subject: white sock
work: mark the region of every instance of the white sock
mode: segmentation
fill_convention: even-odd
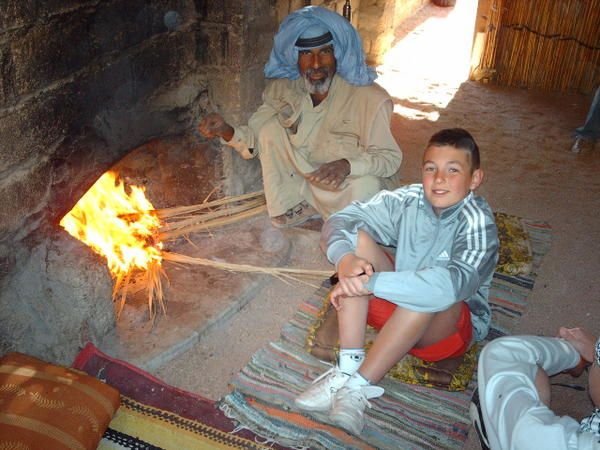
[[[338,365],[339,363],[339,369],[344,373],[348,375],[352,375],[357,372],[365,357],[365,349],[341,349],[340,351]]]
[[[370,382],[365,378],[358,372],[355,372],[346,383],[345,386],[348,387],[353,388],[365,386],[370,385]]]

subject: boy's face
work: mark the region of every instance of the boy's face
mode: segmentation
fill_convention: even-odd
[[[481,183],[483,179],[483,173],[481,169],[471,171],[470,154],[466,151],[450,146],[431,146],[426,149],[423,159],[422,178],[425,196],[432,205],[437,214],[443,209],[456,204],[466,197],[470,191],[476,189]]]

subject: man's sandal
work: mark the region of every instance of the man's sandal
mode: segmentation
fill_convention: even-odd
[[[310,205],[305,201],[302,202],[290,209],[280,216],[272,217],[271,220],[272,225],[277,228],[285,228],[297,226],[311,219],[315,219],[320,217],[320,215],[315,208]]]

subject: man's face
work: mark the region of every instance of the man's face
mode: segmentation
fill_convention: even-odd
[[[336,71],[336,60],[334,54],[334,50],[332,45],[326,45],[318,48],[303,50],[299,50],[298,60],[299,70],[305,80],[307,88],[311,94],[323,94],[328,92],[331,82]]]
[[[483,173],[480,168],[472,172],[471,166],[470,155],[467,151],[450,146],[430,146],[426,150],[423,158],[422,177],[424,193],[436,212],[458,203],[468,195],[470,190],[474,190],[482,183]]]

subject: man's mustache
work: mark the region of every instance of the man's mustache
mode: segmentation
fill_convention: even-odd
[[[312,68],[308,68],[305,73],[305,76],[309,77],[313,75],[314,74],[322,74],[326,76],[328,76],[330,73],[329,69],[325,67],[321,67],[323,68],[318,68],[316,69]]]

